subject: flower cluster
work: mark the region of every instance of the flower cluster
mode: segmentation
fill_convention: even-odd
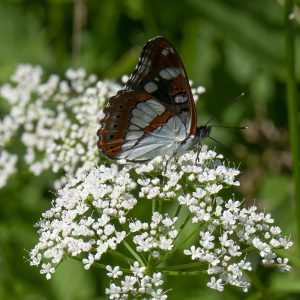
[[[120,86],[110,81],[99,81],[95,75],[87,75],[83,69],[74,70],[70,69],[66,71],[66,79],[61,79],[56,75],[52,75],[43,83],[43,71],[40,66],[20,65],[11,79],[12,83],[1,85],[0,90],[0,97],[4,99],[10,108],[10,112],[0,121],[0,139],[2,147],[6,146],[16,134],[20,132],[20,139],[25,148],[24,160],[33,174],[38,175],[46,169],[56,173],[63,171],[64,175],[56,181],[56,187],[60,187],[67,182],[69,178],[74,178],[81,172],[92,170],[99,157],[96,145],[97,139],[96,132],[103,114],[102,110],[108,98],[117,92]],[[12,161],[5,171],[0,168],[4,183],[14,171]]]
[[[167,296],[163,290],[159,287],[163,284],[162,275],[160,272],[149,275],[146,274],[146,268],[141,266],[136,260],[130,268],[131,275],[126,275],[122,281],[119,277],[123,275],[123,272],[121,271],[119,266],[112,268],[109,264],[106,268],[107,272],[108,270],[107,276],[113,279],[113,280],[110,284],[109,288],[106,289],[106,293],[109,297],[109,299],[128,299],[130,294],[136,298],[151,299],[158,299],[162,300],[167,299]],[[119,282],[115,281],[118,277]]]
[[[152,213],[152,219],[150,225],[145,222],[143,223],[139,220],[134,221],[136,222],[129,223],[129,228],[132,233],[141,232],[141,234],[135,235],[133,241],[136,246],[136,250],[139,252],[151,252],[152,256],[156,257],[160,257],[160,251],[167,251],[172,249],[174,240],[177,236],[178,232],[175,228],[174,224],[176,223],[177,219],[176,217],[172,219],[166,213],[164,216],[157,212]]]
[[[241,208],[241,202],[230,199],[226,204],[222,198],[217,198],[213,214],[211,212],[212,204],[212,200],[206,200],[203,206],[209,216],[207,230],[200,230],[199,237],[198,248],[194,245],[188,250],[183,251],[186,255],[190,256],[192,260],[209,263],[207,273],[212,276],[208,286],[216,289],[222,292],[224,284],[229,284],[241,287],[246,292],[250,285],[244,271],[251,271],[252,267],[250,263],[247,259],[243,250],[243,245],[251,246],[252,249],[256,249],[261,258],[263,264],[270,265],[277,265],[282,272],[291,269],[286,260],[282,265],[282,258],[278,257],[275,251],[281,248],[287,249],[293,244],[287,239],[281,237],[279,228],[271,225],[274,221],[269,214],[259,213],[256,212],[257,208],[253,206],[249,208]],[[221,232],[223,233],[216,235],[216,231]]]
[[[223,157],[203,146],[198,156],[193,152],[185,153],[176,161],[163,159],[158,157],[148,163],[138,165],[100,166],[70,182],[60,191],[50,210],[44,214],[39,223],[39,242],[30,253],[31,265],[39,266],[48,279],[65,256],[72,256],[81,259],[86,269],[101,259],[103,254],[110,255],[115,252],[122,257],[126,257],[125,262],[139,261],[142,275],[126,275],[124,279],[119,279],[125,267],[121,264],[109,269],[111,276],[114,280],[106,291],[111,299],[119,298],[124,299],[128,296],[147,291],[149,299],[165,299],[167,295],[161,288],[153,290],[154,275],[163,280],[162,275],[169,275],[165,260],[180,249],[185,248],[185,243],[198,236],[198,243],[183,251],[188,261],[186,269],[181,265],[177,272],[179,276],[182,269],[186,273],[190,271],[189,259],[199,263],[199,273],[204,267],[209,278],[207,286],[222,291],[226,284],[237,286],[246,291],[250,284],[247,274],[254,268],[247,256],[251,251],[257,253],[257,260],[266,265],[273,265],[284,271],[289,270],[288,260],[278,256],[277,249],[288,249],[292,244],[287,237],[282,236],[280,229],[273,224],[273,220],[269,214],[258,212],[256,206],[243,207],[242,203],[234,198],[225,200],[222,195],[223,190],[240,184],[236,178],[239,171],[225,164]],[[150,201],[152,206],[147,217],[150,221],[132,216],[136,208]],[[186,238],[184,230],[187,223],[193,228]],[[178,207],[170,210],[170,203]],[[176,270],[176,266],[172,265],[172,270]]]
[[[43,219],[38,224],[39,228],[40,240],[36,246],[31,252],[31,265],[39,265],[45,258],[47,262],[42,264],[42,273],[46,274],[47,278],[50,278],[53,268],[48,264],[55,265],[61,262],[65,255],[77,256],[82,253],[87,253],[87,256],[82,260],[86,270],[93,264],[95,260],[100,260],[103,254],[111,249],[115,250],[118,244],[122,242],[126,235],[125,230],[118,230],[112,221],[117,220],[120,225],[126,221],[126,214],[135,206],[137,201],[130,193],[136,185],[125,171],[118,172],[115,166],[108,167],[102,166],[94,169],[83,179],[79,178],[71,181],[59,192],[54,206],[42,215]]]
[[[0,188],[4,187],[6,185],[8,177],[9,178],[14,172],[15,174],[16,168],[17,156],[11,154],[5,150],[1,150],[0,155]]]

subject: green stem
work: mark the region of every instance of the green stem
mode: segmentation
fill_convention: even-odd
[[[133,263],[134,261],[134,260],[123,254],[115,250],[109,250],[109,252],[108,250],[109,254],[122,260],[123,262],[128,263]]]
[[[181,232],[184,228],[190,219],[192,215],[191,214],[190,212],[184,221],[181,225],[179,229],[179,232]]]
[[[285,0],[285,14],[286,36],[286,65],[287,69],[286,80],[286,92],[288,111],[289,130],[291,150],[292,155],[293,167],[293,174],[295,197],[295,211],[296,215],[295,217],[297,224],[297,234],[298,250],[300,255],[300,141],[299,139],[300,137],[298,121],[298,105],[296,91],[295,62],[295,28],[294,19],[290,17],[294,7],[294,0]]]
[[[138,262],[143,266],[145,266],[145,264],[141,257],[137,254],[135,250],[124,240],[124,242],[123,240],[124,245],[133,256],[134,257],[135,257]]]
[[[199,228],[197,228],[189,234],[183,241],[175,246],[175,247],[160,258],[157,260],[156,265],[157,266],[163,261],[165,260],[173,254],[180,246],[184,244],[198,231],[199,231]]]
[[[152,215],[156,210],[157,202],[155,198],[152,200]]]
[[[158,212],[161,213],[162,211],[163,201],[164,200],[160,199],[158,201]]]
[[[179,204],[175,213],[174,217],[178,217],[179,214],[181,210],[182,206],[182,205]]]
[[[204,271],[182,271],[184,272],[180,271],[162,271],[163,274],[166,275],[180,276],[191,275],[199,275],[204,274]]]
[[[156,269],[162,272],[163,271],[175,271],[183,269],[194,268],[196,268],[203,267],[204,263],[200,262],[191,262],[193,263],[182,264],[180,265],[170,266],[162,268],[158,268]]]

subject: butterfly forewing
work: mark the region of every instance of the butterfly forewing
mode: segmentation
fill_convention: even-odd
[[[182,141],[188,137],[196,134],[196,109],[184,67],[177,53],[170,43],[164,37],[158,37],[149,41],[144,47],[137,66],[123,90],[119,91],[116,96],[110,98],[108,104],[104,110],[105,117],[101,122],[101,127],[98,131],[99,140],[98,146],[108,157],[117,159],[124,158],[131,161],[145,161],[154,158],[155,156],[174,152],[173,148],[177,147],[178,141]]]
[[[126,85],[125,90],[144,90],[163,102],[171,105],[178,115],[182,115],[181,117],[183,121],[187,126],[187,130],[191,135],[195,135],[196,129],[196,110],[194,101],[186,72],[183,64],[175,49],[168,40],[162,37],[157,37],[147,42],[143,49],[137,66]]]

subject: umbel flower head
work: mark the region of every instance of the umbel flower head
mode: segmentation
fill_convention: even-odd
[[[60,174],[55,184],[58,191],[50,209],[43,213],[38,225],[39,242],[30,252],[30,264],[40,268],[40,272],[49,280],[58,266],[67,257],[72,257],[82,262],[84,268],[99,267],[106,272],[110,282],[105,291],[110,299],[166,299],[173,287],[164,285],[166,276],[207,274],[207,287],[222,291],[226,285],[234,285],[247,292],[251,282],[249,274],[253,271],[253,252],[257,258],[256,263],[275,266],[282,271],[289,271],[288,259],[277,255],[279,249],[288,249],[293,244],[282,233],[268,213],[259,212],[256,206],[247,207],[233,196],[228,197],[228,188],[240,185],[236,177],[240,171],[225,164],[222,156],[204,146],[198,155],[191,151],[176,160],[158,157],[149,163],[138,165],[107,163],[103,159],[98,167],[99,155],[96,145],[98,124],[103,114],[102,110],[107,99],[121,87],[114,82],[98,80],[95,75],[87,75],[83,69],[67,70],[64,80],[53,74],[44,80],[42,67],[20,64],[10,82],[0,87],[0,97],[5,100],[9,111],[0,121],[0,188],[6,185],[9,177],[17,170],[17,160],[21,158],[35,177],[45,170]],[[24,157],[10,152],[10,144],[17,135],[25,150]],[[204,88],[192,89],[195,101]],[[183,254],[185,261],[176,261]]]
[[[238,186],[239,182],[236,178],[240,171],[225,164],[222,155],[203,147],[199,156],[193,152],[186,153],[176,161],[170,160],[165,171],[166,159],[159,157],[146,164],[132,165],[100,165],[89,172],[71,181],[59,191],[51,209],[44,213],[38,224],[39,242],[30,253],[30,264],[40,266],[40,270],[49,280],[60,262],[67,256],[74,257],[81,260],[85,269],[89,269],[93,265],[106,269],[112,281],[106,291],[110,299],[126,299],[131,296],[149,299],[167,299],[167,293],[162,288],[165,276],[190,272],[207,273],[207,287],[222,291],[225,285],[233,285],[247,291],[250,285],[248,274],[253,268],[247,254],[255,251],[262,264],[276,266],[282,271],[289,270],[288,260],[277,255],[277,249],[288,249],[292,244],[280,231],[269,214],[259,212],[256,206],[246,207],[233,196],[229,200],[222,197],[224,190],[232,186]],[[165,265],[176,256],[176,252],[183,252],[186,258],[186,268],[172,265],[172,271]],[[100,262],[107,256],[118,257],[120,261],[115,265],[105,265]],[[141,205],[149,207],[147,216],[140,217],[134,213]],[[187,236],[183,229],[188,225],[192,227]],[[191,246],[189,242],[195,240],[195,236],[197,241]],[[196,262],[190,270],[191,260]],[[172,285],[164,288],[172,289]]]

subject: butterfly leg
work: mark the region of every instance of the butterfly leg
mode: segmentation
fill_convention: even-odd
[[[169,163],[169,162],[171,159],[171,157],[167,159],[165,166],[163,170],[163,175],[166,175],[167,170]]]
[[[178,163],[179,157],[177,156],[175,157],[174,158],[174,164],[176,165]]]
[[[200,144],[197,150],[196,161],[195,163],[198,164],[200,160],[199,159],[200,153],[202,149],[202,144]]]
[[[165,166],[163,171],[163,175],[166,175],[167,169],[171,160],[174,159],[174,164],[176,165],[178,161],[179,158],[176,156],[174,157],[172,157],[168,158]]]

